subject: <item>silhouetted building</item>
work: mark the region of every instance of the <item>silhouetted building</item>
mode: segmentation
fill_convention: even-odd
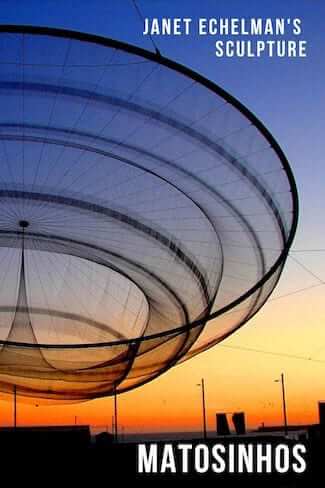
[[[271,433],[282,432],[285,430],[284,429],[283,425],[279,425],[265,426],[266,425],[259,427],[256,432]],[[287,428],[288,432],[298,432],[307,431],[311,425],[312,424],[291,424],[293,425],[288,425]]]
[[[320,402],[318,403],[319,411],[319,423],[321,426],[325,426],[325,402]]]
[[[225,435],[230,435],[230,432],[228,423],[226,413],[219,413],[217,414],[216,415],[216,422],[217,434],[220,435],[227,436]]]
[[[90,430],[89,426],[37,426],[35,427],[15,427],[0,428],[0,446],[8,448],[21,449],[29,449],[33,448],[45,450],[51,450],[56,449],[60,450],[83,449],[90,447],[91,439]]]
[[[245,416],[244,412],[237,412],[233,414],[232,419],[235,429],[237,435],[245,435],[246,433]]]
[[[95,443],[96,447],[100,448],[104,448],[108,447],[112,445],[114,441],[114,437],[112,434],[105,432],[101,432],[95,436]]]

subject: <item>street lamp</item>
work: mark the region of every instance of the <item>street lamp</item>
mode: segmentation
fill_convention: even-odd
[[[286,401],[285,386],[284,375],[285,374],[281,373],[281,378],[279,379],[273,380],[278,383],[281,382],[282,390],[282,401],[283,409],[284,427],[284,432],[286,437],[288,434],[287,414]]]
[[[119,442],[118,441],[118,414],[117,397],[117,393],[116,384],[114,384],[114,435],[115,443]]]
[[[205,389],[204,380],[202,377],[201,381],[202,382],[196,385],[200,387],[201,387],[202,395],[202,410],[203,428],[203,436],[205,440],[207,438],[206,415],[205,393]]]
[[[13,388],[14,390],[14,427],[16,430],[17,424],[17,388],[15,384]]]

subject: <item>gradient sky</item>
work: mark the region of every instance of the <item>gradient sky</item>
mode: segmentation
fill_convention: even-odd
[[[300,199],[300,221],[292,252],[280,282],[268,303],[244,328],[218,346],[173,369],[160,378],[139,389],[119,396],[120,422],[126,431],[197,430],[201,428],[201,401],[200,390],[196,385],[204,376],[206,384],[209,429],[215,429],[215,411],[245,410],[251,427],[257,426],[263,421],[268,425],[282,422],[280,385],[273,382],[283,371],[286,376],[289,423],[317,422],[317,401],[325,398],[325,320],[324,287],[320,282],[325,279],[325,252],[308,252],[324,248],[325,222],[324,216],[325,204],[324,190],[325,176],[324,154],[325,72],[325,32],[324,28],[325,6],[322,1],[295,0],[264,2],[252,0],[207,0],[200,2],[193,0],[137,0],[144,16],[189,17],[301,17],[303,21],[303,37],[308,41],[308,57],[304,59],[215,59],[212,38],[186,37],[154,38],[162,54],[190,67],[206,76],[234,95],[262,120],[278,141],[288,157],[296,178]],[[130,0],[38,0],[0,0],[0,23],[41,25],[73,29],[120,39],[152,50],[151,40],[142,36],[143,26]],[[111,424],[112,400],[108,398],[77,405],[53,407],[18,404],[18,424],[73,423],[76,415],[78,423]],[[0,425],[12,424],[12,404],[0,400]],[[304,288],[308,290],[291,293]]]

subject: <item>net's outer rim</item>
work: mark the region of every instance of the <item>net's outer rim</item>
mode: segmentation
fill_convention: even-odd
[[[37,348],[54,349],[74,349],[108,347],[124,345],[134,345],[143,341],[168,336],[174,337],[183,331],[191,329],[224,314],[244,301],[265,284],[282,265],[282,267],[272,289],[273,290],[282,274],[283,266],[296,233],[299,213],[299,203],[297,186],[288,160],[275,138],[260,120],[237,99],[218,85],[195,71],[156,52],[152,52],[131,44],[97,35],[66,29],[41,26],[2,24],[0,28],[0,33],[9,33],[39,35],[44,35],[61,38],[72,39],[97,44],[130,53],[159,64],[190,78],[224,99],[240,112],[256,127],[269,143],[281,161],[289,183],[292,196],[292,207],[293,219],[288,238],[278,258],[265,275],[252,287],[234,301],[203,319],[196,320],[187,325],[163,332],[142,336],[137,338],[106,342],[81,344],[37,344]],[[20,347],[33,348],[36,346],[28,343],[0,340],[0,344]],[[238,327],[225,334],[222,339],[230,336]]]

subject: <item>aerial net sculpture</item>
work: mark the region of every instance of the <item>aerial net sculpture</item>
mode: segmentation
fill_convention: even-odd
[[[0,391],[10,393],[15,389],[21,396],[68,401],[80,401],[127,391],[152,380],[172,366],[220,342],[248,321],[266,301],[277,283],[295,233],[298,207],[295,183],[285,156],[269,132],[247,109],[216,85],[188,69],[161,56],[120,42],[84,34],[46,28],[2,26],[0,30],[0,339]]]

